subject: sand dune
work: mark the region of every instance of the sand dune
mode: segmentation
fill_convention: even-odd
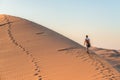
[[[86,53],[85,48],[79,44],[55,32],[47,28],[27,20],[20,18],[12,16],[6,15],[0,15],[0,46],[0,80],[120,80],[120,76],[119,72],[115,69],[108,63],[102,58],[97,55],[93,52],[90,52],[90,54]]]
[[[100,56],[106,60],[116,69],[120,72],[120,51],[119,50],[107,49],[95,48],[91,49]]]

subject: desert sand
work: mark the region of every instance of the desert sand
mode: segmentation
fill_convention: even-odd
[[[93,51],[103,58],[109,63],[117,70],[120,72],[120,51],[119,50],[109,49],[99,48],[95,47],[91,49]]]
[[[67,38],[62,35],[43,26],[21,18],[7,15],[0,15],[0,80],[120,80],[120,74],[113,66],[108,63],[105,59],[91,51],[89,55],[83,46]]]

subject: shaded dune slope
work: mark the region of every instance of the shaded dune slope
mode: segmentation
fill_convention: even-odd
[[[84,47],[77,43],[57,33],[42,26],[27,20],[20,18],[12,16],[6,15],[0,15],[0,38],[1,36],[0,43],[0,80],[120,80],[120,74],[111,66],[104,60],[92,52],[89,54],[87,54]]]

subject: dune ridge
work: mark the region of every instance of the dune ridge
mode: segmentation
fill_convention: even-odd
[[[1,28],[0,36],[3,39],[0,39],[1,43],[0,50],[0,79],[3,80],[119,80],[120,78],[120,73],[117,71],[102,58],[91,51],[89,55],[86,51],[84,47],[77,43],[45,27],[32,22],[21,18],[8,15],[0,15],[0,30]]]

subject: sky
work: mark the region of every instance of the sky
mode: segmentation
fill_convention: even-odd
[[[79,43],[82,45],[83,45],[85,37],[85,35],[89,35],[91,42],[92,46],[97,47],[105,48],[110,49],[120,49],[120,0],[0,0],[0,14],[8,14],[10,15],[22,17],[47,27]]]

